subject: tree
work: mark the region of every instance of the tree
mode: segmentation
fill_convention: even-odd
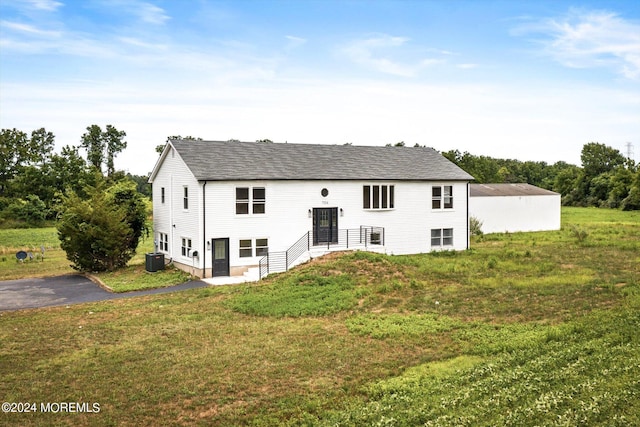
[[[81,136],[81,146],[87,151],[87,159],[90,165],[96,169],[101,170],[102,165],[104,158],[104,153],[105,147],[102,130],[99,126],[95,124],[87,127],[87,132]]]
[[[146,208],[141,196],[135,190],[135,185],[129,181],[119,182],[110,188],[106,188],[106,181],[98,175],[96,187],[87,187],[88,200],[73,192],[63,198],[62,213],[57,227],[62,249],[66,252],[68,259],[73,263],[72,268],[83,271],[110,271],[125,266],[135,253],[139,240],[146,228]]]
[[[591,142],[584,145],[581,154],[581,162],[587,179],[591,179],[603,173],[611,171],[617,167],[625,165],[626,160],[620,151],[602,144],[594,142]]]
[[[102,135],[106,149],[106,157],[107,175],[110,176],[115,172],[114,163],[114,157],[121,152],[127,147],[127,142],[122,139],[126,136],[126,132],[117,130],[116,128],[111,125],[107,125],[105,130]]]
[[[9,188],[12,180],[18,175],[22,173],[24,169],[31,166],[40,167],[47,162],[53,150],[55,136],[43,128],[33,131],[30,138],[25,132],[15,129],[3,129],[0,133],[0,196],[11,196]]]
[[[635,171],[635,176],[633,182],[630,187],[628,195],[621,203],[622,210],[640,210],[640,169]]]
[[[48,216],[48,210],[44,202],[36,195],[29,195],[22,199],[14,199],[13,203],[8,206],[2,214],[9,219],[22,221],[30,226],[41,227]]]
[[[105,131],[102,131],[101,127],[95,124],[87,127],[87,132],[81,136],[81,146],[87,151],[87,159],[90,165],[101,172],[103,163],[106,165],[107,175],[110,176],[115,172],[114,161],[115,156],[121,152],[127,147],[127,143],[122,139],[126,136],[126,132],[117,130],[113,125],[107,125]]]

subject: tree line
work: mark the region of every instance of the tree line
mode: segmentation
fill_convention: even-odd
[[[59,153],[54,152],[55,136],[44,128],[35,130],[30,133],[15,129],[1,129],[0,134],[0,226],[6,227],[27,226],[39,226],[50,220],[55,220],[60,213],[60,205],[63,196],[71,191],[86,196],[85,189],[89,186],[96,186],[99,180],[104,178],[112,183],[124,180],[133,181],[138,192],[150,197],[151,193],[147,177],[128,174],[115,168],[115,157],[127,147],[126,133],[108,124],[104,130],[96,124],[87,127],[78,145],[65,145]]]
[[[442,154],[474,177],[476,183],[527,183],[557,192],[562,195],[562,204],[568,206],[589,206],[615,208],[626,210],[640,210],[640,165],[625,156],[618,150],[597,142],[591,142],[584,145],[581,152],[581,167],[561,161],[549,165],[545,162],[523,161],[508,159],[498,159],[485,156],[478,156],[456,150],[447,151]]]

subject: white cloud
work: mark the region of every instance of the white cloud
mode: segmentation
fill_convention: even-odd
[[[136,12],[143,22],[161,25],[170,19],[170,18],[163,9],[152,4],[143,2],[144,3],[135,3],[131,5],[136,8],[137,12]]]
[[[36,27],[32,25],[15,22],[5,21],[0,21],[0,27],[8,29],[14,31],[28,34],[34,36],[49,38],[57,38],[61,36],[61,32],[57,31],[43,30]]]
[[[381,34],[369,38],[356,40],[346,45],[341,50],[351,61],[363,66],[370,68],[382,73],[405,77],[413,77],[422,69],[445,61],[435,58],[426,58],[412,59],[411,61],[394,59],[399,56],[406,56],[402,49],[410,39],[403,37],[392,36],[385,34]]]
[[[602,11],[586,11],[572,10],[565,16],[557,18],[549,18],[536,23],[523,25],[516,28],[514,33],[518,35],[530,33],[541,33],[546,37],[541,41],[546,53],[565,66],[577,68],[608,67],[630,79],[640,79],[640,23],[627,20],[612,12]]]
[[[303,45],[308,41],[304,38],[288,35],[284,37],[288,40],[288,43],[286,47],[286,50],[291,50],[299,47]]]
[[[56,11],[59,7],[63,6],[63,3],[53,0],[23,0],[20,2],[26,6],[26,7],[38,10],[51,11]]]

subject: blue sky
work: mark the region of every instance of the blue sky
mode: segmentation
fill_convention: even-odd
[[[154,148],[172,134],[220,140],[237,139],[250,141],[267,138],[276,142],[375,145],[400,142],[519,160],[565,161],[578,164],[581,146],[594,140],[624,151],[627,141],[635,145],[635,159],[640,159],[640,2],[634,1],[275,1],[3,0],[0,4],[0,127],[28,131],[43,127],[55,134],[57,145],[77,145],[87,126],[111,124],[127,132],[128,149],[116,159],[116,166],[140,175],[149,172],[157,159]]]

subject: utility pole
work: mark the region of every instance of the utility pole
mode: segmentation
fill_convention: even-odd
[[[632,143],[630,142],[625,143],[626,149],[627,158],[634,160],[634,147]]]

